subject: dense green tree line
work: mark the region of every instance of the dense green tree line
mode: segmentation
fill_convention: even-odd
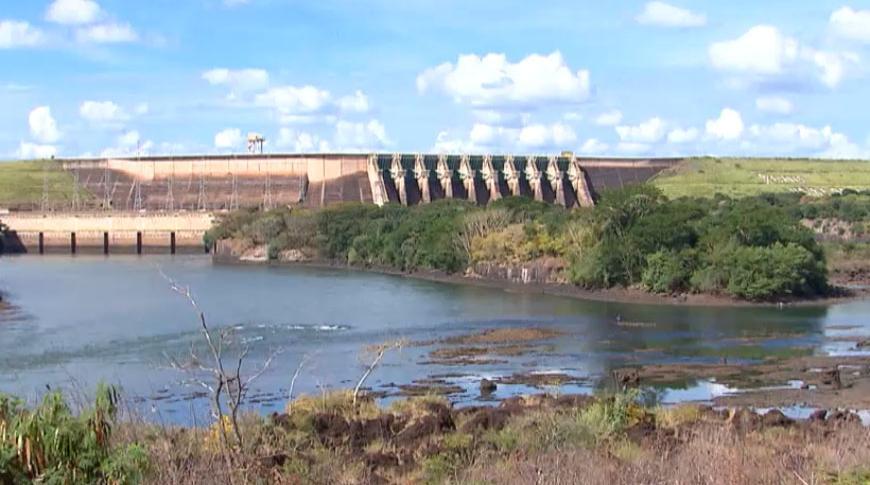
[[[564,263],[566,281],[587,288],[637,286],[659,293],[690,292],[720,293],[751,300],[817,296],[829,292],[824,255],[811,230],[803,226],[800,220],[822,216],[863,219],[870,211],[870,197],[860,194],[848,194],[812,202],[802,201],[799,195],[768,195],[739,199],[725,197],[666,199],[659,190],[646,184],[604,193],[595,208],[567,210],[522,198],[506,198],[483,208],[461,201],[444,201],[413,207],[348,204],[317,211],[282,209],[265,212],[248,211],[230,214],[206,236],[211,240],[230,238],[252,245],[268,245],[270,257],[277,258],[286,250],[300,250],[312,258],[344,262],[352,265],[388,267],[405,271],[425,270],[462,271],[473,263],[521,264],[545,257],[560,258]]]

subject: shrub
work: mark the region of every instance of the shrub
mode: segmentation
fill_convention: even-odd
[[[658,293],[670,293],[687,289],[697,262],[696,254],[689,249],[678,253],[673,251],[660,251],[647,256],[646,268],[642,278],[644,286],[650,291]]]
[[[808,250],[794,243],[783,245],[778,243],[771,247],[739,247],[734,250],[730,263],[730,275],[727,288],[728,292],[735,296],[752,300],[761,300],[791,296],[810,296],[822,294],[827,290],[825,265],[816,259]]]
[[[124,447],[113,447],[111,439],[117,413],[118,394],[114,388],[102,385],[97,390],[94,406],[78,415],[74,414],[59,392],[48,393],[37,408],[28,411],[19,400],[0,395],[0,478],[5,483],[25,483],[31,481],[47,483],[81,484],[102,483],[132,484],[141,481],[148,465],[147,456],[143,448],[135,444]]]

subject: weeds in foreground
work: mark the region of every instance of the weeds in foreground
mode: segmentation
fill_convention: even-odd
[[[87,484],[96,483],[131,484],[140,482],[148,468],[148,457],[144,448],[136,443],[119,446],[112,446],[112,435],[117,415],[118,393],[112,386],[99,385],[93,407],[76,415],[59,392],[48,393],[36,409],[28,410],[20,400],[0,395],[0,483],[25,483],[32,482],[67,484]]]

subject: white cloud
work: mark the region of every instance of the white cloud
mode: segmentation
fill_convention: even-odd
[[[786,154],[796,154],[816,156],[824,158],[867,158],[870,154],[870,150],[863,148],[852,142],[845,134],[834,131],[830,125],[819,128],[797,123],[777,123],[769,125],[752,125],[748,130],[754,150],[758,153],[779,155]]]
[[[338,100],[338,107],[342,112],[355,113],[364,113],[368,112],[370,108],[368,98],[362,91],[358,90],[353,95],[345,96]]]
[[[102,17],[103,13],[100,7],[95,1],[89,0],[55,0],[49,7],[46,13],[46,20],[59,24],[70,25],[81,25],[93,23]]]
[[[131,130],[124,133],[118,137],[117,141],[120,146],[127,147],[133,147],[137,145],[140,141],[140,135],[138,131],[134,130]]]
[[[131,25],[124,23],[108,23],[104,24],[99,24],[81,28],[76,31],[76,40],[80,43],[94,43],[103,44],[136,42],[139,38],[138,33],[133,29]]]
[[[318,135],[306,132],[301,132],[288,128],[280,128],[276,146],[280,148],[289,148],[293,153],[330,152],[330,147],[328,142],[321,139]]]
[[[635,126],[617,126],[615,129],[620,138],[624,142],[647,143],[652,143],[660,141],[665,136],[665,124],[663,120],[657,117],[655,117]]]
[[[466,139],[451,137],[447,131],[443,131],[438,134],[433,150],[439,153],[463,153],[487,151],[507,151],[516,150],[525,152],[536,151],[557,151],[573,148],[577,142],[577,134],[571,126],[560,122],[550,124],[534,123],[516,127],[497,125],[481,122],[477,122],[472,127]]]
[[[825,51],[802,45],[794,38],[785,35],[775,27],[767,25],[760,25],[752,28],[737,39],[715,43],[710,46],[708,53],[712,66],[719,70],[749,76],[754,76],[756,80],[770,78],[779,78],[790,81],[806,77],[814,77],[830,88],[834,88],[841,83],[849,67],[860,63],[860,58],[856,53]]]
[[[583,145],[580,149],[580,153],[591,154],[600,154],[607,151],[610,147],[606,144],[594,138],[589,138]]]
[[[621,111],[617,110],[613,110],[600,114],[595,120],[595,124],[602,126],[614,126],[618,124],[622,121],[623,115]]]
[[[142,116],[148,114],[148,113],[150,109],[148,103],[143,102],[136,105],[134,109],[135,114]]]
[[[53,143],[60,139],[61,134],[48,106],[41,106],[32,110],[29,115],[28,120],[31,135],[38,141],[47,144]]]
[[[567,112],[562,115],[562,119],[566,121],[575,122],[581,121],[584,119],[584,115],[582,113],[574,112]]]
[[[830,88],[835,88],[840,84],[844,77],[847,69],[849,65],[857,65],[861,61],[857,54],[846,52],[841,52],[820,51],[812,49],[806,49],[803,56],[815,64],[819,70],[819,77],[821,82]]]
[[[255,102],[258,106],[274,108],[285,122],[294,121],[297,115],[303,115],[322,114],[330,104],[331,94],[327,91],[309,85],[300,87],[290,86],[273,87],[264,93],[256,95]]]
[[[384,125],[377,120],[372,119],[367,123],[355,123],[342,120],[336,124],[335,139],[335,143],[338,149],[344,151],[368,151],[384,147],[391,144],[386,132]]]
[[[651,25],[665,27],[700,27],[706,25],[707,19],[704,14],[700,14],[659,1],[651,1],[646,4],[643,12],[636,17],[637,22],[647,25]]]
[[[57,147],[52,145],[44,145],[25,142],[21,142],[18,151],[16,152],[16,156],[21,159],[46,159],[51,158],[57,155]]]
[[[455,138],[451,138],[450,134],[446,131],[440,131],[437,136],[435,144],[432,149],[433,152],[441,154],[448,153],[454,154],[457,153],[466,153],[472,151],[472,146],[464,140]]]
[[[89,100],[84,102],[80,105],[79,112],[81,117],[87,121],[98,124],[106,124],[122,122],[129,119],[127,113],[118,105],[110,101],[93,101]]]
[[[675,144],[681,144],[693,142],[699,137],[699,129],[692,127],[686,129],[676,128],[670,131],[667,136],[668,143]]]
[[[623,153],[635,155],[645,153],[650,150],[650,146],[644,143],[630,142],[621,142],[617,144],[616,150]]]
[[[214,147],[220,149],[232,149],[240,147],[244,140],[240,129],[232,128],[227,128],[217,133],[214,137]]]
[[[770,75],[782,73],[785,67],[799,59],[799,44],[797,40],[784,35],[775,27],[767,25],[760,25],[752,28],[740,37],[733,40],[714,43],[709,47],[709,56],[713,66],[720,70]]]
[[[212,85],[225,85],[234,91],[247,92],[258,90],[267,87],[269,83],[269,75],[267,71],[260,69],[243,69],[235,70],[224,68],[218,68],[203,72],[202,78]]]
[[[278,86],[256,95],[254,99],[255,105],[273,109],[277,112],[279,119],[282,123],[291,123],[336,122],[339,114],[354,114],[365,113],[370,110],[369,100],[365,93],[358,90],[354,94],[335,99],[329,91],[309,85],[299,87],[295,86]]]
[[[101,157],[122,157],[144,155],[151,153],[154,147],[154,143],[149,140],[142,140],[138,131],[134,130],[130,130],[123,133],[117,137],[116,142],[117,146],[104,149],[100,154]]]
[[[456,64],[446,63],[426,70],[417,77],[417,87],[419,92],[439,91],[451,97],[458,103],[479,107],[503,108],[508,107],[525,107],[542,103],[573,103],[585,101],[589,96],[591,87],[589,70],[574,71],[568,66],[560,52],[556,51],[548,55],[533,54],[515,63],[508,61],[505,55],[492,53],[482,57],[474,54],[459,56]]]
[[[757,99],[755,103],[758,110],[764,112],[785,115],[791,114],[794,110],[793,102],[783,97],[770,96],[768,97],[761,97]]]
[[[870,43],[870,10],[855,10],[845,5],[831,14],[829,22],[832,30],[840,36],[853,40],[866,43]]]
[[[572,145],[576,142],[577,138],[576,134],[572,128],[559,122],[551,125],[535,124],[525,126],[519,131],[516,143],[519,148],[539,149],[559,147],[566,148],[566,145]]]
[[[28,22],[9,20],[2,20],[0,23],[0,49],[8,49],[22,47],[33,47],[41,44],[45,41],[45,36],[41,30],[32,26]]]
[[[740,113],[730,108],[726,108],[721,111],[719,118],[706,121],[706,133],[712,138],[731,141],[740,138],[744,130],[744,124]]]

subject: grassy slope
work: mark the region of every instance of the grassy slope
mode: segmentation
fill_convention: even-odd
[[[870,161],[842,161],[795,159],[729,159],[700,158],[689,160],[672,169],[663,172],[654,179],[654,184],[662,189],[669,197],[690,196],[708,197],[718,193],[734,196],[746,196],[769,192],[785,192],[801,189],[811,195],[824,195],[840,189],[870,189]]]
[[[49,202],[52,209],[59,209],[70,206],[73,196],[73,185],[74,179],[72,174],[63,170],[59,163],[51,161],[17,161],[15,162],[0,162],[0,207],[31,208],[39,208],[42,200],[44,179],[47,179]],[[83,190],[80,195],[84,201],[88,197]]]

